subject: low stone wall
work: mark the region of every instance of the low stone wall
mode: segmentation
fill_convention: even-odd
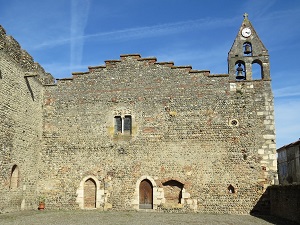
[[[300,184],[295,184],[291,185],[283,185],[285,186],[279,185],[272,186],[269,188],[270,194],[270,211],[271,215],[272,215],[284,218],[293,221],[300,223]]]

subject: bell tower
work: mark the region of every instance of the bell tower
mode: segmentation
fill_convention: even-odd
[[[228,54],[228,69],[229,77],[231,81],[236,81],[253,80],[253,65],[257,64],[261,71],[254,71],[260,75],[256,76],[257,77],[262,80],[270,80],[269,57],[268,51],[265,47],[260,39],[257,34],[248,18],[248,14],[246,12],[244,15],[244,19],[238,33],[230,50]]]

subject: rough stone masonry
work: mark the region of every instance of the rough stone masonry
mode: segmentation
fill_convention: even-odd
[[[157,58],[144,58],[137,54],[121,55],[119,60],[106,60],[105,65],[88,67],[87,72],[77,72],[72,74],[72,78],[54,80],[18,43],[13,37],[7,35],[4,29],[0,26],[0,203],[0,212],[14,211],[26,209],[37,209],[39,201],[45,201],[47,209],[143,210],[247,214],[257,205],[267,187],[273,184],[277,178],[273,96],[271,86],[268,52],[259,38],[246,14],[228,55],[228,74],[212,74],[205,70],[193,70],[191,66],[177,66],[172,62],[157,62]],[[259,65],[261,72],[257,78],[251,69],[254,64]]]

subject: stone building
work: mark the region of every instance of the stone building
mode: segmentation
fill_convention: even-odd
[[[300,140],[297,141],[289,144],[277,149],[278,157],[278,169],[279,183],[282,184],[300,183]]]
[[[105,65],[89,67],[87,72],[77,72],[72,74],[72,78],[54,80],[19,44],[0,27],[0,207],[0,211],[13,211],[21,209],[36,209],[40,198],[45,198],[47,209],[62,209],[141,210],[147,209],[160,210],[194,211],[212,213],[249,213],[257,203],[267,187],[277,179],[277,170],[273,99],[271,84],[268,53],[249,20],[246,14],[228,55],[228,74],[212,74],[206,70],[195,70],[190,66],[177,66],[172,62],[158,62],[156,58],[143,58],[138,54],[121,55],[120,60],[105,60]],[[258,65],[261,69],[258,80],[252,72],[252,65]]]

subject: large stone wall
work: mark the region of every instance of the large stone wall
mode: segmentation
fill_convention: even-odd
[[[92,67],[85,73],[74,73],[72,79],[58,80],[57,85],[47,86],[45,91],[44,108],[44,125],[42,159],[44,166],[40,171],[39,193],[48,197],[48,208],[78,208],[78,190],[84,177],[92,176],[97,178],[105,194],[100,198],[114,209],[134,209],[138,207],[137,187],[142,176],[153,180],[154,194],[154,208],[168,205],[164,196],[164,182],[175,180],[183,184],[185,195],[181,202],[189,208],[204,212],[235,213],[249,213],[266,187],[273,182],[274,162],[275,145],[270,147],[274,142],[274,129],[266,129],[266,126],[273,124],[273,99],[270,85],[270,81],[230,82],[228,75],[213,76],[207,71],[195,71],[188,67],[176,67],[171,63],[156,63],[156,59],[146,59],[136,55],[122,55],[120,60],[106,61],[106,66]],[[114,135],[114,115],[132,115],[132,135]],[[228,188],[231,184],[235,193],[230,193]]]
[[[52,76],[41,72],[42,68],[39,67],[25,51],[21,49],[18,43],[11,37],[6,35],[4,30],[0,25],[0,150],[0,212],[7,211],[13,211],[21,209],[31,209],[37,207],[36,198],[37,167],[41,149],[42,127],[42,108],[43,92],[42,77]]]
[[[124,55],[118,60],[107,60],[103,66],[89,67],[87,72],[73,73],[73,78],[61,79],[54,83],[53,78],[11,37],[6,35],[5,30],[0,26],[0,117],[0,142],[1,146],[0,159],[0,211],[37,208],[38,198],[45,199],[47,208],[54,209],[98,208],[104,210],[136,210],[142,208],[151,208],[164,211],[195,211],[211,213],[248,213],[257,205],[266,188],[276,180],[276,155],[273,98],[269,73],[268,55],[255,32],[249,39],[253,46],[257,45],[264,55],[263,61],[256,49],[251,57],[240,54],[245,37],[238,36],[229,54],[229,74],[212,75],[209,71],[193,70],[191,66],[176,66],[171,62],[157,62],[155,58],[142,58],[138,54]],[[234,68],[243,58],[248,77],[241,81],[236,81]],[[250,60],[260,64],[263,72],[262,79],[252,80]],[[246,18],[240,29],[251,25]],[[131,121],[131,131],[128,133],[128,121]]]

